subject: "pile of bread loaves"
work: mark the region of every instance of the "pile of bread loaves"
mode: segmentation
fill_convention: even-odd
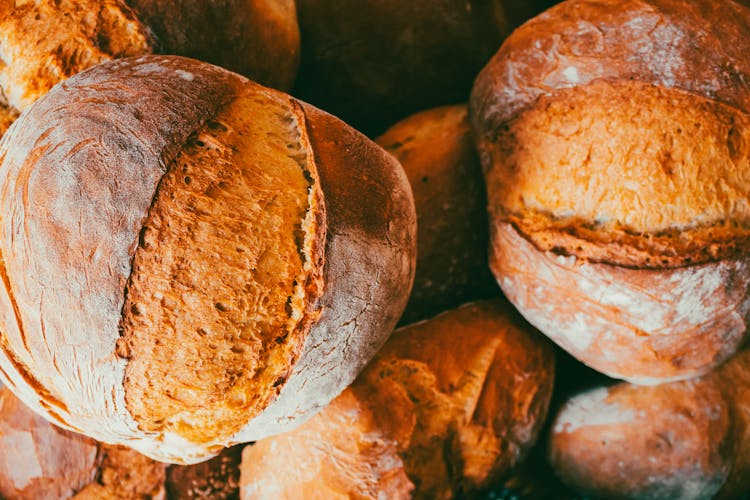
[[[738,498],[750,491],[750,352],[745,351],[750,311],[750,9],[732,0],[413,0],[0,0],[0,499],[365,498],[560,498],[577,494],[607,498]]]

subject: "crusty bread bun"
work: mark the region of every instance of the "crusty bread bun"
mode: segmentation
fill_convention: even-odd
[[[476,79],[469,108],[487,182],[491,228],[491,266],[503,291],[529,321],[586,364],[612,376],[643,384],[682,379],[707,372],[731,356],[747,337],[746,317],[750,308],[750,275],[746,250],[750,249],[750,88],[744,83],[750,79],[750,10],[727,0],[566,0],[516,30]]]
[[[536,439],[546,414],[553,385],[554,359],[551,346],[519,317],[505,301],[495,300],[465,305],[426,321],[400,328],[351,386],[320,413],[294,431],[262,440],[244,450],[241,468],[241,498],[455,498],[493,484],[518,464]]]
[[[0,497],[11,500],[66,499],[86,500],[91,499],[155,499],[164,498],[164,466],[124,447],[102,445],[89,438],[57,428],[30,410],[6,388],[0,388]]]
[[[339,120],[319,110],[218,67],[179,57],[148,56],[107,62],[71,78],[42,97],[15,122],[0,144],[2,285],[0,289],[0,377],[23,401],[55,423],[105,442],[130,446],[157,460],[181,463],[205,460],[226,445],[261,438],[299,425],[347,386],[387,338],[403,310],[413,281],[416,227],[412,195],[402,168],[390,155]]]
[[[248,77],[264,85],[283,90],[290,90],[295,80],[300,60],[300,38],[295,0],[126,0],[129,5],[134,8],[140,20],[150,27],[156,35],[161,53],[186,56],[219,65]]]
[[[375,141],[400,161],[410,182],[415,201],[418,224],[418,245],[415,281],[409,301],[400,322],[406,324],[427,318],[471,300],[496,296],[499,291],[489,270],[487,253],[488,239],[485,187],[478,158],[471,137],[465,104],[435,108],[415,114],[394,125]]]
[[[263,84],[283,89],[290,88],[295,78],[299,63],[299,32],[294,3],[289,0],[224,0],[220,2],[200,2],[193,0],[46,0],[22,1],[0,0],[0,102],[9,106],[8,112],[0,108],[0,134],[4,133],[16,115],[59,82],[89,67],[110,59],[160,52],[191,56],[232,69]]]
[[[305,47],[295,94],[335,114],[365,133],[378,135],[388,126],[414,112],[434,106],[466,101],[473,78],[513,28],[541,10],[546,1],[532,0],[520,2],[511,0],[413,0],[406,2],[395,0],[297,0],[300,28]]]
[[[576,491],[599,498],[738,498],[750,489],[750,408],[750,351],[744,351],[717,370],[702,378],[650,387],[635,386],[625,383],[585,392],[570,399],[557,414],[550,440],[550,460],[559,477]]]

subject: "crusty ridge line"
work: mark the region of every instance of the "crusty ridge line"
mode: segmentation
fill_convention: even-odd
[[[303,285],[306,293],[313,295],[315,300],[310,300],[306,302],[305,316],[313,315],[312,321],[316,321],[321,313],[318,302],[325,291],[324,277],[325,253],[327,234],[327,214],[325,202],[322,192],[322,186],[317,168],[317,155],[312,145],[308,128],[308,118],[304,108],[295,98],[289,96],[288,103],[296,118],[296,127],[300,137],[300,144],[306,151],[307,166],[299,165],[309,183],[308,192],[308,207],[304,219],[300,222],[300,227],[305,234],[305,241],[309,239],[310,249],[310,256],[304,255],[303,249],[298,247],[304,268],[308,273],[307,282]],[[301,227],[306,222],[318,231],[307,232]],[[318,190],[314,189],[316,184],[320,186]],[[304,241],[303,248],[308,243]]]
[[[676,246],[669,248],[669,252],[652,253],[648,258],[625,257],[628,248],[639,254],[647,254],[655,248],[631,246],[627,240],[640,238],[647,242],[662,240],[665,247],[685,234],[709,234],[713,231],[732,226],[725,220],[694,227],[686,230],[673,230],[643,233],[629,230],[625,227],[618,227],[613,231],[605,231],[605,236],[611,237],[611,241],[607,242],[588,238],[577,229],[576,224],[580,219],[571,220],[568,224],[554,225],[555,218],[550,214],[530,209],[526,212],[549,219],[549,226],[542,228],[530,228],[531,223],[523,215],[507,214],[497,221],[511,225],[516,232],[539,251],[544,252],[549,251],[557,255],[572,256],[589,262],[636,270],[677,269],[713,263],[728,259],[741,258],[750,247],[750,223],[739,225],[738,234],[723,240],[708,241],[703,244],[687,249],[688,256],[680,255],[683,250]],[[548,248],[535,238],[534,234],[547,233],[564,237],[580,242],[574,246],[568,243],[562,243]],[[586,247],[601,247],[606,254],[608,249],[612,249],[611,253],[618,254],[623,258],[588,256],[586,250],[582,245]],[[594,231],[595,224],[591,225],[592,229],[588,229],[584,220],[583,229]]]

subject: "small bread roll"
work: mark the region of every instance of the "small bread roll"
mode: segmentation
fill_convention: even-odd
[[[128,4],[136,11],[138,18],[152,29],[158,40],[160,53],[186,56],[221,66],[268,86],[282,90],[290,90],[298,72],[300,53],[300,37],[295,0],[223,0],[219,1],[191,0],[128,0]]]
[[[430,107],[466,101],[473,78],[514,27],[541,10],[546,1],[414,0],[407,2],[395,0],[297,0],[300,27],[305,47],[295,94],[327,110],[368,134],[379,134],[392,123],[413,113]]]
[[[735,353],[747,336],[750,229],[750,89],[744,82],[750,80],[750,10],[727,0],[568,0],[542,14],[515,31],[477,78],[472,92],[470,111],[487,183],[491,228],[491,267],[503,291],[529,321],[584,363],[613,377],[646,384],[687,378],[708,372]]]
[[[14,500],[63,499],[155,499],[164,498],[164,466],[126,448],[102,445],[89,438],[57,428],[30,410],[6,388],[0,388],[0,497]]]
[[[400,161],[410,182],[415,201],[418,224],[418,245],[415,283],[401,323],[406,324],[427,318],[468,301],[497,295],[499,291],[489,270],[487,253],[488,243],[485,187],[479,163],[470,133],[466,105],[456,105],[436,108],[418,113],[394,125],[375,141]]]
[[[550,441],[550,460],[558,476],[573,489],[595,497],[618,498],[737,498],[750,489],[750,414],[747,404],[750,393],[750,351],[744,351],[716,371],[702,378],[650,387],[636,386],[624,383],[612,387],[595,389],[576,396],[568,401],[556,416]]]
[[[18,119],[0,145],[2,283],[0,287],[0,377],[24,402],[56,424],[108,443],[128,445],[157,460],[184,463],[206,460],[226,445],[254,440],[295,427],[331,401],[355,376],[384,343],[403,310],[413,281],[416,231],[413,199],[403,169],[390,155],[339,120],[319,110],[218,67],[179,57],[146,56],[107,62],[75,76],[42,97]]]
[[[543,424],[552,391],[555,361],[551,348],[504,301],[496,300],[469,304],[396,331],[389,341],[352,385],[319,414],[294,431],[257,442],[243,451],[241,478],[241,498],[457,498],[493,484],[523,460]]]

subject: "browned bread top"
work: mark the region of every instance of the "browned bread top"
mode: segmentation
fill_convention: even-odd
[[[750,89],[745,75],[750,74],[750,64],[745,56],[750,40],[746,35],[750,25],[750,11],[730,0],[568,0],[549,9],[518,28],[504,43],[478,77],[472,90],[475,114],[473,120],[483,137],[534,103],[540,96],[590,83],[598,79],[637,81],[671,89],[678,89],[732,106],[746,113],[750,111]]]
[[[311,420],[289,433],[262,440],[243,451],[241,490],[243,498],[296,498],[303,493],[313,498],[348,497],[387,498],[450,498],[473,492],[498,480],[523,459],[541,428],[551,393],[554,374],[554,359],[551,349],[503,300],[472,303],[425,321],[398,329],[351,387]]]
[[[510,222],[539,248],[596,261],[635,267],[661,268],[708,262],[742,254],[750,245],[750,182],[748,160],[750,93],[750,66],[743,55],[750,46],[750,11],[730,1],[642,0],[569,0],[551,9],[519,28],[506,42],[476,80],[471,99],[472,122],[475,130],[488,183],[490,212],[493,219]]]

